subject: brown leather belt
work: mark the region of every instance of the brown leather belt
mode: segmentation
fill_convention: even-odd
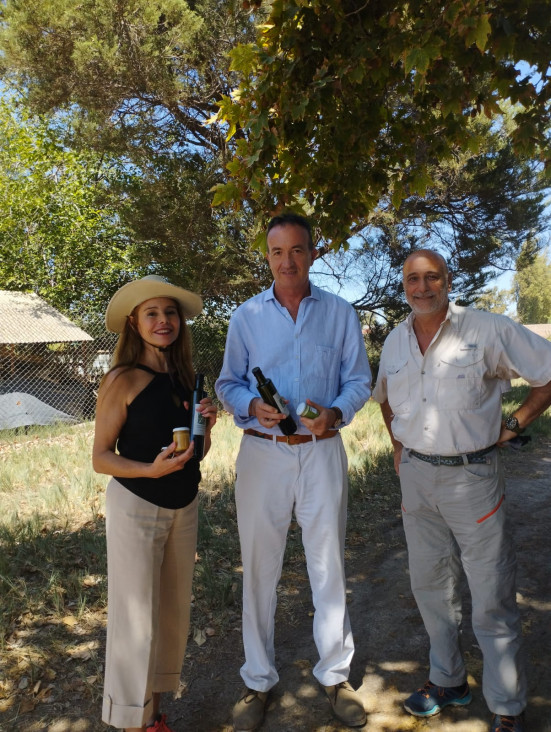
[[[273,440],[275,436],[276,442],[284,442],[290,445],[295,445],[310,442],[313,440],[313,435],[294,434],[289,436],[281,435],[273,435],[260,432],[253,429],[245,429],[244,434],[264,439]],[[321,435],[316,437],[316,440],[322,440],[331,438],[338,434],[338,430],[328,430]]]

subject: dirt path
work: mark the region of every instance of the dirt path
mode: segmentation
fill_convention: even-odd
[[[365,732],[400,732],[408,730],[439,732],[487,732],[490,718],[481,693],[481,655],[471,630],[468,598],[465,594],[464,648],[474,698],[470,707],[449,709],[429,720],[417,720],[403,711],[402,700],[427,679],[428,642],[409,587],[406,552],[399,507],[399,491],[396,479],[396,502],[385,516],[374,548],[372,539],[349,530],[347,565],[350,614],[357,648],[350,681],[358,688],[369,716]],[[518,548],[519,566],[518,590],[526,642],[529,699],[526,732],[551,732],[551,440],[528,453],[508,451],[506,458],[508,482],[507,498]],[[312,638],[312,609],[307,578],[300,561],[301,570],[281,582],[276,629],[276,650],[280,681],[273,694],[261,732],[342,732],[346,728],[333,720],[326,700],[311,673],[317,657]],[[236,613],[228,618],[230,630],[223,636],[209,637],[201,647],[190,639],[183,675],[185,686],[180,699],[166,699],[164,705],[173,732],[231,732],[231,710],[242,686],[238,670],[243,661],[240,618]],[[95,699],[76,694],[69,666],[65,672],[59,670],[57,684],[62,686],[67,672],[66,691],[28,712],[20,708],[15,721],[13,708],[0,715],[0,732],[104,732],[108,728],[100,722],[100,674],[94,682]],[[90,637],[97,649],[97,664],[102,664],[105,627],[103,616]],[[206,627],[201,618],[192,618],[195,627]]]
[[[396,513],[396,521],[388,527],[395,547],[378,566],[371,566],[369,546],[351,547],[348,552],[349,605],[356,646],[351,681],[359,690],[368,713],[368,722],[363,729],[369,732],[399,732],[407,730],[429,730],[436,732],[486,732],[490,717],[481,693],[481,655],[471,630],[468,597],[465,597],[464,647],[474,699],[469,708],[450,708],[431,720],[417,720],[403,711],[402,700],[427,678],[428,643],[409,587],[406,552],[400,518]],[[529,699],[526,732],[551,732],[551,444],[544,444],[532,453],[509,453],[507,457],[508,499],[518,548],[519,566],[518,591],[526,640]],[[262,732],[332,732],[347,729],[332,719],[328,704],[311,673],[317,656],[311,635],[311,609],[307,585],[305,581],[303,588],[294,599],[293,621],[276,624],[276,649],[280,681],[273,694]],[[231,728],[231,708],[241,687],[238,669],[243,661],[239,621],[236,616],[233,631],[223,639],[212,638],[201,648],[191,647],[184,672],[189,689],[182,699],[170,702],[167,710],[175,732],[229,732]]]

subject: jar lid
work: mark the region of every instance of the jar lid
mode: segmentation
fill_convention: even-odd
[[[173,429],[173,432],[180,431],[189,431],[191,430],[187,427],[177,427]]]

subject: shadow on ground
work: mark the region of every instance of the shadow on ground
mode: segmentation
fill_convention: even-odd
[[[375,554],[366,543],[352,541],[347,551],[347,572],[349,580],[349,607],[356,645],[351,681],[359,690],[369,715],[365,730],[372,732],[399,732],[410,730],[441,732],[486,732],[491,718],[481,694],[482,658],[471,630],[469,605],[466,593],[463,643],[474,699],[469,708],[452,708],[429,720],[417,720],[402,711],[403,699],[426,680],[428,648],[425,633],[409,588],[406,552],[399,512],[399,495],[396,487],[396,506],[386,526],[388,551]],[[518,548],[519,564],[518,593],[525,633],[529,694],[526,732],[551,732],[550,616],[551,516],[551,444],[546,444],[531,452],[506,454],[508,482],[507,498]],[[262,732],[335,732],[346,729],[332,718],[328,703],[311,673],[317,657],[311,634],[312,610],[306,574],[295,577],[292,591],[282,583],[276,630],[276,648],[280,681],[272,694]],[[182,677],[182,692],[179,699],[167,698],[164,705],[173,732],[230,732],[232,707],[242,687],[238,670],[243,660],[239,615],[228,616],[228,632],[222,637],[212,636],[200,647],[191,639]],[[107,729],[99,720],[98,698],[86,708],[73,709],[70,693],[26,714],[12,708],[0,715],[0,730],[24,732],[94,732]]]

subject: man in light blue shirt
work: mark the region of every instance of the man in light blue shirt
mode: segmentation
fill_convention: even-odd
[[[217,395],[244,433],[237,460],[236,501],[243,567],[243,634],[245,662],[240,671],[246,687],[233,712],[235,730],[255,730],[262,722],[269,690],[278,682],[274,650],[274,621],[277,585],[280,578],[288,528],[294,512],[301,529],[315,610],[313,632],[320,659],[312,671],[328,695],[334,715],[348,726],[363,726],[367,718],[359,697],[347,681],[354,649],[347,609],[344,552],[347,505],[347,460],[338,428],[349,423],[370,396],[371,375],[358,317],[349,303],[312,285],[308,273],[317,253],[313,245],[309,223],[300,216],[289,214],[273,218],[268,226],[267,257],[274,279],[272,287],[244,303],[234,312],[229,327],[223,368],[216,385]],[[278,423],[286,417],[258,396],[253,368],[259,367],[288,403],[288,409],[297,426],[296,434],[283,436]],[[313,419],[297,417],[296,407],[304,401],[316,407],[320,414]]]

